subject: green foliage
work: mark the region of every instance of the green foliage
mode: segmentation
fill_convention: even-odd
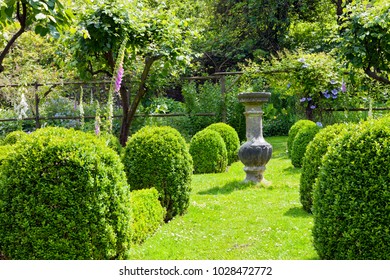
[[[307,120],[300,120],[298,121],[292,125],[288,133],[287,148],[288,155],[291,157],[292,151],[293,143],[298,132],[305,126],[311,126],[314,124],[315,126],[315,123],[311,121]]]
[[[238,150],[240,146],[240,143],[238,135],[234,128],[227,124],[223,123],[216,123],[208,126],[206,129],[210,129],[219,133],[221,136],[226,146],[228,161],[228,165],[230,165],[238,160]]]
[[[195,134],[191,140],[189,150],[192,156],[194,164],[194,174],[207,173],[218,173],[225,172],[228,162],[228,158],[226,146],[224,140],[218,132],[209,129],[205,129]]]
[[[388,43],[390,40],[390,3],[379,2],[368,5],[365,1],[360,2],[349,5],[346,10],[343,19],[343,23],[341,26],[341,33],[338,40],[339,44],[338,49],[340,56],[349,64],[356,68],[363,69],[368,76],[376,80],[385,84],[390,84],[388,76],[390,73],[390,47]]]
[[[122,153],[122,149],[123,149],[120,143],[118,138],[114,135],[106,132],[101,132],[97,137],[103,141],[105,142],[106,146],[110,147],[112,149],[119,155],[123,154]]]
[[[153,235],[158,228],[164,223],[164,219],[166,212],[159,201],[159,196],[158,191],[154,188],[149,189],[135,190],[131,192],[131,197],[130,201],[132,212],[132,243],[139,244],[145,241],[149,236]]]
[[[3,140],[3,145],[12,145],[18,142],[26,137],[27,135],[25,132],[21,131],[14,131],[10,133],[6,135],[6,136]],[[0,144],[1,146],[1,142]]]
[[[123,160],[128,181],[132,190],[144,189],[155,187],[158,191],[161,204],[167,211],[165,218],[166,221],[171,220],[174,216],[184,214],[189,206],[189,198],[191,189],[192,159],[185,141],[178,131],[170,127],[166,127],[146,126],[134,134],[129,140],[124,151]]]
[[[0,141],[0,173],[1,171],[1,165],[4,160],[5,160],[9,153],[13,151],[15,149],[11,146],[13,145],[7,145],[1,142],[1,139]]]
[[[302,163],[302,171],[300,179],[300,200],[303,207],[309,214],[312,210],[311,210],[313,202],[313,187],[320,171],[321,166],[322,158],[328,150],[328,147],[332,145],[333,141],[337,141],[336,139],[342,135],[346,130],[351,129],[352,126],[348,126],[345,124],[335,124],[326,127],[317,133],[313,139],[307,147]]]
[[[321,259],[366,259],[370,260],[377,259],[386,260],[390,258],[390,238],[389,231],[390,215],[388,203],[390,199],[389,182],[390,167],[388,163],[390,159],[390,118],[364,123],[357,129],[346,134],[330,147],[324,158],[317,182],[314,188],[314,201],[313,205],[314,221],[313,235],[314,239],[314,245]]]
[[[291,161],[293,166],[298,167],[302,167],[302,163],[308,144],[312,141],[316,134],[320,131],[320,127],[316,124],[312,124],[312,125],[303,126],[298,132],[295,137],[293,143],[291,151]]]
[[[55,128],[46,128],[34,132],[24,140],[13,146],[14,150],[2,163],[0,177],[0,225],[2,233],[0,237],[0,251],[8,259],[125,259],[131,240],[131,225],[130,194],[120,157],[93,136],[82,132]]]

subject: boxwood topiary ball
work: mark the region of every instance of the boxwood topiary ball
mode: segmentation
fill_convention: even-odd
[[[126,257],[131,241],[131,227],[130,194],[120,157],[93,136],[83,132],[63,129],[47,128],[37,131],[13,146],[14,150],[2,161],[0,176],[0,253],[8,259],[122,259]]]
[[[304,210],[310,213],[311,211],[313,200],[313,187],[321,167],[321,162],[322,158],[326,153],[328,148],[332,143],[336,139],[342,135],[344,130],[345,131],[355,126],[344,124],[335,124],[326,127],[318,132],[313,139],[309,144],[306,149],[305,155],[303,159],[300,181],[300,200]]]
[[[192,163],[192,159],[185,141],[181,135],[176,129],[169,127],[146,126],[134,134],[128,141],[124,153],[123,160],[128,181],[132,190],[155,187],[159,193],[159,197],[161,204],[167,210],[165,220],[167,221],[178,215],[184,214],[189,205],[189,199],[191,188],[191,179],[193,167]]]
[[[314,245],[321,259],[381,259],[386,260],[390,259],[390,236],[389,232],[390,214],[390,119],[376,121],[370,121],[362,125],[354,131],[346,133],[341,139],[333,144],[323,158],[322,167],[316,184],[314,188],[314,200],[313,204],[314,224],[313,231]]]
[[[240,147],[240,143],[238,135],[234,128],[227,124],[223,123],[216,123],[208,126],[206,129],[210,129],[215,131],[219,133],[223,139],[225,143],[227,151],[228,163],[228,165],[230,165],[238,160],[238,151]]]
[[[302,162],[308,145],[313,139],[318,132],[319,132],[320,128],[314,122],[301,127],[300,129],[296,135],[294,139],[291,151],[291,162],[294,167],[302,167]]]
[[[316,124],[312,121],[308,120],[299,120],[291,126],[291,127],[288,134],[287,145],[287,152],[289,157],[291,157],[292,148],[295,137],[301,128],[308,125],[311,125]]]
[[[228,161],[227,156],[227,151],[225,143],[223,139],[219,133],[213,130],[209,129],[205,129],[195,134],[191,140],[190,145],[190,152],[193,158],[194,164],[194,173],[198,174],[205,173],[218,173],[225,172],[227,165]]]

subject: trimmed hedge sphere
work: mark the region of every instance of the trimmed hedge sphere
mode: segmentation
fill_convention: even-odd
[[[215,131],[219,133],[223,139],[225,143],[227,151],[228,163],[228,165],[230,165],[238,160],[238,151],[240,147],[240,142],[239,137],[237,133],[234,128],[227,124],[223,123],[216,123],[208,126],[206,129],[210,129]]]
[[[118,155],[91,135],[78,131],[53,128],[44,128],[33,133],[25,139],[13,146],[14,150],[3,161],[0,174],[0,254],[8,259],[125,259],[131,243],[131,222],[130,193],[121,161]]]
[[[190,152],[192,156],[194,163],[194,174],[211,173],[221,173],[226,171],[227,166],[228,162],[227,155],[227,151],[225,143],[219,133],[215,131],[209,129],[205,129],[196,133],[191,140],[190,145]]]
[[[291,126],[291,127],[288,134],[287,145],[287,152],[289,157],[291,158],[291,156],[292,148],[295,137],[301,128],[308,125],[311,125],[316,124],[312,121],[308,120],[299,120]]]
[[[302,167],[302,163],[308,144],[312,141],[316,134],[320,131],[320,127],[318,127],[314,122],[313,124],[309,124],[302,127],[297,134],[294,139],[291,151],[291,161],[293,166],[296,167]]]
[[[155,187],[159,193],[159,198],[162,206],[166,208],[167,213],[165,218],[166,222],[175,216],[184,214],[189,205],[189,199],[191,188],[191,179],[193,166],[191,157],[186,143],[184,139],[176,129],[165,126],[161,127],[151,126],[145,126],[137,132],[128,140],[124,153],[123,160],[128,181],[132,190],[150,188]]]
[[[135,190],[131,192],[131,198],[130,200],[132,208],[132,242],[136,244],[140,244],[146,240],[150,236],[164,223],[165,213],[165,209],[161,205],[159,201],[159,196],[158,191],[154,188],[149,189]]]
[[[13,131],[6,135],[7,136],[3,139],[2,144],[0,141],[0,145],[12,145],[25,138],[25,137],[29,135],[23,131]]]
[[[352,127],[345,124],[333,124],[335,125],[328,126],[318,132],[311,142],[309,144],[306,149],[305,155],[303,159],[302,170],[300,180],[300,200],[304,210],[310,213],[311,211],[313,200],[313,188],[316,179],[320,170],[322,157],[324,156],[328,148],[332,143],[336,139],[343,134],[343,131],[348,129]]]
[[[331,146],[324,157],[321,171],[314,189],[314,201],[313,205],[314,221],[313,234],[315,247],[321,259],[367,259],[372,260],[377,259],[390,260],[390,236],[389,232],[390,214],[390,119],[377,121],[370,121],[362,125],[356,131],[347,133],[338,141]]]

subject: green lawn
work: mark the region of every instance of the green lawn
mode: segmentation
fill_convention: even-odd
[[[194,175],[190,206],[187,213],[183,216],[178,217],[161,227],[156,234],[141,245],[134,247],[131,252],[131,259],[150,260],[250,260],[258,259],[277,260],[294,260],[319,259],[312,245],[311,229],[313,224],[313,218],[303,210],[299,201],[299,184],[300,170],[293,167],[285,152],[287,137],[272,137],[267,139],[273,146],[274,152],[264,175],[269,184],[254,185],[242,182],[245,177],[242,163],[238,162],[232,165],[227,173],[217,174]]]

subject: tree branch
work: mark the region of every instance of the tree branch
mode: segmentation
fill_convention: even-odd
[[[26,3],[18,1],[17,4],[17,16],[16,16],[20,24],[20,28],[12,37],[9,41],[0,55],[0,73],[4,71],[4,69],[3,62],[6,56],[17,39],[24,33],[26,29],[27,9]],[[21,8],[20,6],[21,4],[22,6]],[[21,10],[22,7],[22,11]]]
[[[387,78],[383,76],[378,75],[377,72],[373,71],[371,71],[370,67],[368,67],[364,70],[367,75],[375,80],[380,82],[384,84],[390,84],[390,80]]]

